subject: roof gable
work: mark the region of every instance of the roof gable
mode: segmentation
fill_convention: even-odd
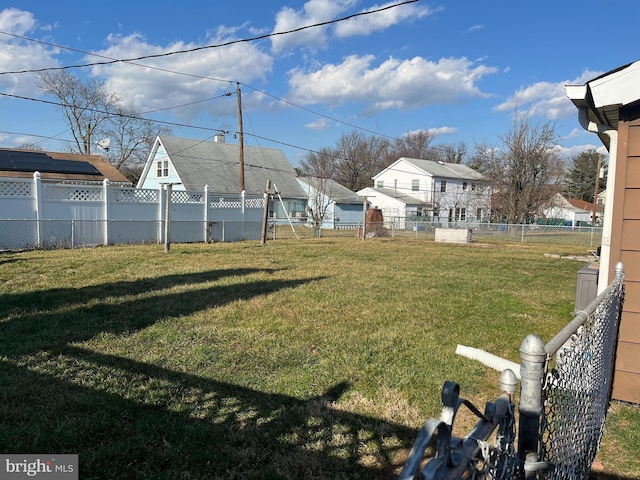
[[[330,179],[324,179],[326,190],[330,199],[337,203],[350,203],[354,204],[358,203],[362,203],[362,198],[356,193],[347,188],[335,181]],[[299,182],[301,182],[309,187],[313,188],[314,186],[313,182],[317,177],[302,176],[297,178]]]
[[[160,136],[156,142],[160,141],[186,190],[202,190],[206,184],[212,193],[240,193],[239,145],[223,142],[205,141],[166,136]],[[244,146],[243,150],[244,158],[245,193],[250,194],[261,194],[265,191],[267,179],[271,181],[284,196],[295,198],[307,198],[296,178],[296,172],[282,152],[278,149]],[[145,169],[148,175],[149,163],[154,160],[152,153]]]

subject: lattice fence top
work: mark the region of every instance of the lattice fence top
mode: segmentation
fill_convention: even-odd
[[[103,189],[99,187],[83,186],[85,187],[73,186],[43,185],[45,199],[49,200],[70,201],[78,201],[97,202],[103,200]]]
[[[158,203],[158,190],[129,188],[119,188],[113,190],[112,197],[114,201],[126,203]]]
[[[261,198],[250,198],[246,199],[245,207],[248,208],[263,208],[264,206],[264,200]]]
[[[185,204],[200,204],[204,203],[204,193],[195,191],[172,191],[171,199],[172,203]]]
[[[32,181],[13,181],[0,181],[0,196],[17,197],[32,197]]]
[[[209,204],[210,208],[242,208],[242,197],[215,197],[211,198]]]

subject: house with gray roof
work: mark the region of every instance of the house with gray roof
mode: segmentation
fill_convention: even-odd
[[[319,228],[328,229],[353,228],[362,224],[364,215],[363,208],[364,199],[354,192],[333,180],[307,176],[300,176],[298,181],[308,196],[307,215],[307,224],[313,224],[313,212],[321,212],[316,218],[323,220]]]
[[[226,142],[223,135],[217,135],[214,141],[207,141],[166,136],[158,136],[153,146],[137,186],[139,188],[158,189],[161,184],[172,183],[174,190],[201,191],[206,187],[211,194],[240,195],[240,176],[239,145]],[[270,217],[286,219],[285,208],[290,217],[300,217],[304,215],[307,203],[307,195],[296,179],[296,172],[281,150],[277,149],[248,146],[243,147],[244,167],[244,182],[246,195],[263,195],[268,181],[276,188],[282,200],[277,197],[271,203]]]
[[[366,196],[371,205],[382,210],[385,221],[400,221],[412,217],[421,217],[428,221],[437,221],[452,223],[486,222],[490,219],[491,197],[491,186],[484,176],[467,165],[402,157],[373,177],[373,186],[365,188],[356,193],[362,196]]]

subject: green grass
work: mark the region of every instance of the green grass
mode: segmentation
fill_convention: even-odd
[[[572,318],[577,272],[583,263],[543,256],[565,247],[522,245],[444,245],[409,239],[377,239],[364,241],[348,238],[269,242],[265,248],[254,242],[202,245],[173,245],[169,255],[156,245],[13,253],[0,255],[0,450],[9,453],[79,453],[81,478],[252,479],[307,478],[395,478],[422,422],[440,414],[440,389],[446,379],[460,383],[462,395],[480,406],[497,396],[497,373],[454,354],[457,343],[480,348],[519,362],[519,347],[526,334],[538,333],[546,342]],[[622,419],[608,423],[602,455],[604,465],[616,465],[615,474],[639,476],[638,462],[617,462],[617,455],[634,456],[640,444],[637,436],[627,441],[625,425],[640,426],[635,408],[620,404],[615,413]]]

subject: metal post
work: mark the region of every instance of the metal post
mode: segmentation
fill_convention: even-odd
[[[365,240],[366,236],[366,223],[367,203],[367,197],[365,196],[363,200],[363,216],[362,233],[362,237],[363,241]]]
[[[261,235],[261,245],[266,245],[267,229],[268,222],[269,202],[269,194],[271,187],[271,181],[267,179],[266,187],[265,191],[263,195],[263,219]]]
[[[172,188],[172,184],[170,183],[166,185],[166,191],[167,195],[166,200],[165,225],[164,246],[164,251],[169,254],[170,251],[170,246],[171,242],[170,238],[171,232],[171,206]]]
[[[525,338],[520,347],[521,364],[520,368],[521,380],[521,389],[519,409],[519,427],[518,458],[525,464],[525,479],[536,479],[536,471],[531,467],[538,462],[538,447],[541,416],[543,412],[542,393],[547,355],[543,341],[539,336],[532,334]]]

